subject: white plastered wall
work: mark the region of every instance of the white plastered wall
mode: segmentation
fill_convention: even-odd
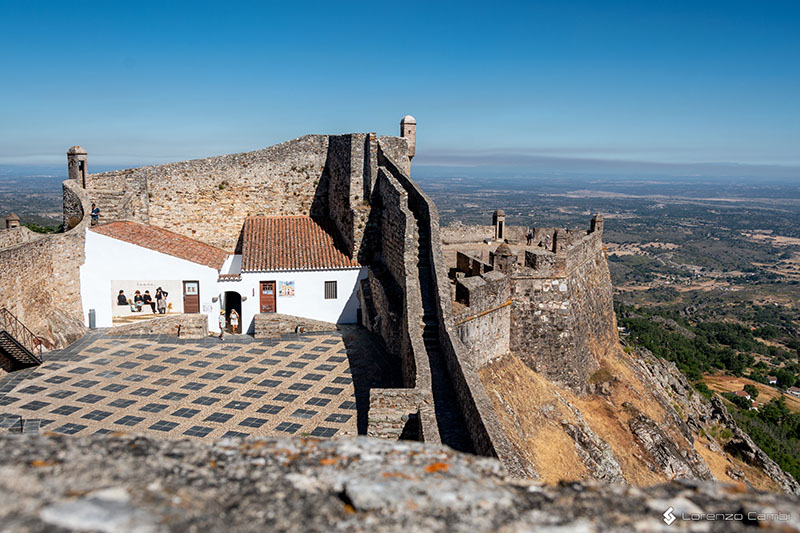
[[[81,296],[85,323],[88,327],[88,315],[90,309],[95,309],[97,327],[112,327],[112,312],[116,294],[112,293],[111,280],[139,280],[143,281],[172,280],[179,282],[186,280],[198,280],[200,285],[200,306],[201,312],[206,309],[210,331],[219,331],[218,318],[220,301],[215,302],[211,299],[219,296],[218,283],[218,270],[93,232],[86,229],[85,262],[80,268]],[[169,301],[182,302],[182,294],[169,294]],[[177,310],[182,309],[182,305],[178,305]],[[132,299],[133,295],[125,293]]]

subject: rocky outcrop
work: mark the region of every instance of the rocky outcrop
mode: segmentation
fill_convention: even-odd
[[[4,531],[27,532],[60,531],[364,531],[387,532],[430,531],[468,532],[579,531],[745,531],[756,525],[775,530],[800,532],[800,499],[785,495],[748,491],[725,485],[686,481],[641,489],[593,482],[550,485],[506,480],[498,460],[460,454],[448,448],[401,441],[391,442],[361,438],[338,440],[265,439],[169,442],[131,436],[76,438],[57,436],[0,434],[0,489],[5,496],[0,501],[0,522]],[[702,513],[723,513],[734,520],[710,519],[684,520]],[[676,519],[669,527],[663,516],[669,510]]]

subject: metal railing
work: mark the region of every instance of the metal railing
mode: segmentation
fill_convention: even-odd
[[[5,307],[0,310],[0,331],[5,331],[12,337],[41,363],[42,349],[43,340],[35,335],[21,322],[11,313]]]

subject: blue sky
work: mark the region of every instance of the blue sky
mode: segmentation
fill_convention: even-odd
[[[90,153],[90,167],[136,165],[250,150],[309,133],[366,131],[397,135],[399,118],[410,112],[418,119],[418,165],[442,164],[503,165],[506,161],[601,160],[676,164],[717,163],[800,166],[800,1],[545,2],[190,2],[83,2],[59,3],[0,1],[4,29],[0,34],[0,164],[62,164],[67,147],[81,143]]]

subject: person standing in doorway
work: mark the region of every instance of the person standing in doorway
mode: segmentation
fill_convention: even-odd
[[[224,335],[226,327],[226,324],[225,311],[221,309],[220,313],[218,321],[219,321],[220,332],[219,337],[220,340],[224,340]]]
[[[235,334],[236,333],[238,332],[239,319],[239,315],[235,309],[231,311],[229,318],[230,323],[231,327],[231,332]]]

